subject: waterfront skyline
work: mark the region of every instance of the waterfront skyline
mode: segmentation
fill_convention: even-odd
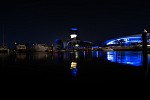
[[[23,43],[34,43],[38,42],[47,43],[53,43],[55,39],[66,39],[70,38],[69,28],[74,27],[79,29],[78,33],[78,37],[82,40],[87,40],[95,43],[99,43],[110,39],[133,34],[139,34],[145,27],[149,31],[150,29],[149,24],[150,16],[150,12],[149,14],[150,8],[148,2],[140,1],[135,1],[137,2],[131,1],[99,1],[93,0],[92,2],[88,1],[66,1],[68,0],[61,1],[57,0],[53,1],[45,0],[23,0],[19,1],[15,0],[12,1],[7,0],[3,1],[0,1],[0,14],[1,12],[0,21],[1,29],[0,33],[2,33],[2,25],[4,25],[5,42],[12,45],[14,42]],[[2,42],[2,38],[0,39]],[[3,36],[0,34],[1,37]]]

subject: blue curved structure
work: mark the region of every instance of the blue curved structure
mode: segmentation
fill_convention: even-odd
[[[107,46],[112,45],[112,46],[115,45],[120,44],[122,42],[123,45],[124,43],[124,46],[129,46],[137,44],[135,45],[141,45],[142,43],[142,34],[137,34],[135,35],[126,36],[122,37],[109,40],[108,39],[105,43]],[[147,42],[150,42],[150,37],[148,32],[147,35]]]

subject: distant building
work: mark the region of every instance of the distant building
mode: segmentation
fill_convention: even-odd
[[[14,51],[17,52],[25,52],[29,51],[29,44],[28,43],[24,43],[20,44],[19,42],[19,44],[15,42],[14,46],[15,44],[14,49]]]
[[[55,40],[55,48],[60,49],[79,49],[84,47],[86,47],[84,48],[89,47],[93,45],[93,43],[89,41],[84,41],[78,38],[78,29],[76,28],[70,28],[70,32],[69,30],[70,35],[70,39],[64,40],[58,40],[60,39]]]

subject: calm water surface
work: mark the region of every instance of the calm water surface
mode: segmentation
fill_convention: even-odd
[[[132,79],[141,77],[139,71],[137,71],[137,72],[129,68],[128,70],[124,69],[123,67],[119,65],[111,64],[111,62],[115,62],[123,65],[127,64],[132,65],[132,68],[140,67],[142,64],[142,52],[138,51],[125,51],[119,52],[115,51],[111,52],[107,52],[97,51],[87,52],[83,51],[85,52],[64,52],[44,53],[9,53],[11,54],[4,53],[0,53],[0,55],[1,75],[3,76],[3,80],[7,82],[9,80],[15,79],[16,80],[20,79],[25,80],[41,79],[48,80],[66,82],[93,82],[97,83],[97,81],[101,81],[106,79],[111,80],[115,79],[114,80],[118,79],[120,80],[124,79],[133,78]],[[134,72],[129,74],[131,70]]]
[[[115,62],[123,64],[127,64],[135,66],[142,66],[143,60],[142,51],[117,51],[113,52],[107,52],[107,60],[112,61],[110,62]]]
[[[105,60],[122,64],[127,64],[135,66],[142,66],[143,59],[142,56],[142,52],[140,51],[112,51],[108,52],[96,51],[89,52],[83,51],[85,52],[56,52],[52,54],[52,53],[20,53],[9,54],[5,53],[0,53],[0,58],[1,64],[6,64],[6,65],[10,63],[21,63],[19,62],[26,63],[31,63],[45,61],[52,62],[58,64],[60,64],[62,62],[71,61],[69,62],[74,61],[72,62],[79,60],[87,60],[95,58],[97,59],[101,59]],[[150,65],[150,56],[148,56],[148,62]]]

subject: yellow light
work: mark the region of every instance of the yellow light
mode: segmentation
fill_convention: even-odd
[[[80,45],[78,44],[74,45],[77,47]]]
[[[77,67],[77,63],[75,62],[71,62],[71,68],[69,69],[73,69]]]

